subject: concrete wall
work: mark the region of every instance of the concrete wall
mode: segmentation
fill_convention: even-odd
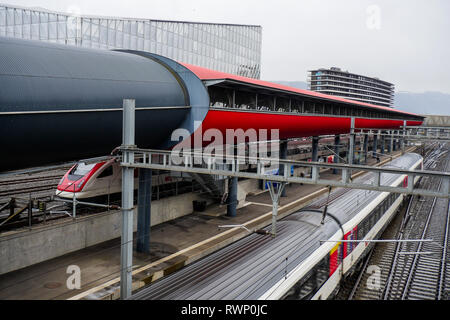
[[[0,238],[0,274],[2,274],[25,267],[103,242],[120,237],[121,233],[121,211],[111,211],[105,213],[97,214],[90,216],[80,217],[75,221],[69,218],[45,225],[40,225],[28,230],[10,232],[3,234]],[[192,213],[193,209],[192,201],[202,199],[198,194],[188,193],[174,197],[166,198],[152,202],[151,226],[156,225]],[[134,229],[136,232],[137,222],[137,209],[134,213]]]

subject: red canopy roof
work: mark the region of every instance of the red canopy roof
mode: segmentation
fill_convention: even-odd
[[[180,63],[190,70],[202,80],[221,80],[219,79],[236,81],[273,89],[282,90],[288,92],[300,94],[316,98],[320,98],[361,106],[369,107],[402,114],[406,114],[421,117],[423,117],[416,114],[398,110],[389,107],[379,106],[347,99],[335,96],[329,95],[307,90],[300,89],[283,85],[270,82],[241,76],[222,72],[184,63]]]

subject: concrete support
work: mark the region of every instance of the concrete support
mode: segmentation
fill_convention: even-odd
[[[150,243],[151,210],[152,190],[152,169],[139,168],[139,178],[138,201],[137,230],[137,238],[136,251],[143,253],[149,253]]]
[[[287,154],[288,146],[287,148],[288,142],[286,141],[282,141],[280,144],[280,159],[287,159]],[[280,164],[279,167],[279,174],[280,176],[284,176],[285,172],[285,170],[289,170],[288,166],[284,164]],[[282,197],[286,197],[286,188],[283,188],[281,195]],[[286,173],[289,175],[289,172]]]
[[[235,217],[236,215],[237,201],[238,203],[237,196],[238,182],[238,178],[236,177],[230,177],[228,183],[228,190],[227,211],[227,216],[231,217]]]
[[[312,139],[312,160],[313,162],[317,162],[318,160],[318,147],[319,137],[317,136],[313,136]]]
[[[373,145],[372,149],[373,153],[372,154],[372,158],[376,158],[378,156],[376,155],[378,148],[378,134],[374,134],[373,139]]]
[[[355,162],[356,164],[360,164],[361,162],[363,150],[363,144],[360,138],[360,136],[357,140],[355,135],[355,150],[356,148]],[[356,145],[356,142],[359,142],[359,145]],[[357,154],[357,158],[356,156]]]
[[[121,204],[122,210],[122,224],[121,247],[121,265],[120,288],[121,299],[125,299],[131,296],[132,288],[132,265],[133,243],[133,209],[134,175],[134,169],[129,167],[122,167],[122,200]],[[135,135],[135,99],[123,99],[123,138],[122,147],[134,147]],[[122,163],[134,163],[134,153],[126,151],[126,148],[123,153]]]
[[[335,152],[334,159],[334,163],[339,163],[340,161],[339,157],[340,151],[339,145],[340,143],[340,136],[338,133],[334,138],[334,154]],[[338,172],[338,170],[337,169],[333,169],[333,174],[337,174]]]
[[[368,158],[368,144],[369,136],[370,135],[366,134],[364,136],[363,148],[364,158],[364,164],[367,164]]]

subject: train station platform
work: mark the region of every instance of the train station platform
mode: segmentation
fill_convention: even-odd
[[[150,254],[133,253],[133,290],[138,289],[195,261],[247,235],[248,231],[241,227],[218,227],[226,225],[242,225],[251,231],[257,230],[270,224],[272,212],[272,201],[268,192],[262,192],[247,196],[245,205],[238,209],[235,217],[226,217],[226,206],[215,205],[207,208],[204,212],[196,212],[152,227],[150,234]],[[0,299],[117,299],[120,295],[120,238],[112,240],[49,260],[15,271],[0,275]],[[287,185],[287,196],[281,198],[278,213],[278,220],[298,210],[317,198],[327,194],[328,190],[319,185]],[[81,289],[68,289],[67,282],[71,274],[67,273],[68,267],[75,265],[81,269]],[[340,175],[331,173],[324,173],[324,178],[339,179]],[[394,158],[402,153],[398,151],[391,154]],[[371,159],[369,164],[375,165],[377,160]],[[387,158],[378,165],[391,160]],[[406,150],[412,152],[415,147]]]

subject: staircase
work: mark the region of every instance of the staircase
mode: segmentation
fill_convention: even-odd
[[[189,174],[195,181],[199,183],[203,190],[207,192],[209,196],[218,201],[222,201],[223,195],[224,193],[222,180],[217,180],[212,176],[214,175],[205,174],[189,173]]]

